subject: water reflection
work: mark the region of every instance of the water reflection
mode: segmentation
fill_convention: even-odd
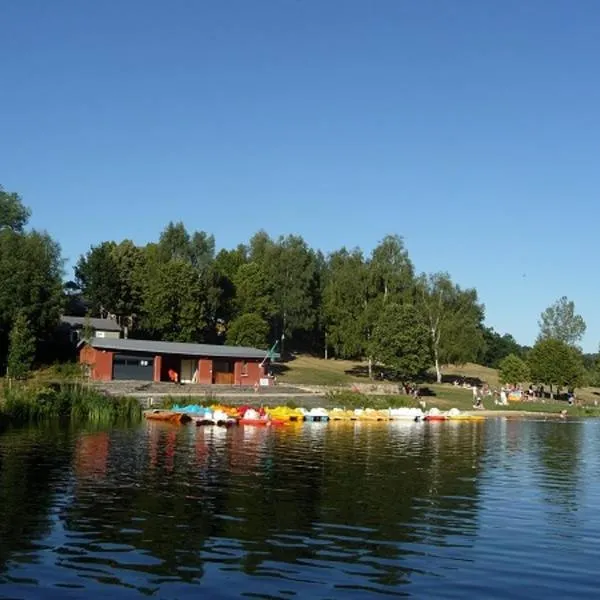
[[[76,597],[157,595],[162,598],[207,596],[215,599],[254,594],[258,597],[365,598],[375,594],[450,597],[464,595],[465,583],[484,567],[489,576],[475,585],[489,597],[507,597],[505,574],[514,572],[523,583],[534,577],[521,556],[551,539],[574,545],[573,534],[590,536],[590,521],[581,499],[596,500],[597,490],[588,486],[582,470],[598,472],[598,464],[582,463],[583,444],[598,446],[598,425],[495,420],[484,423],[365,423],[297,424],[283,429],[175,427],[154,422],[132,430],[86,432],[57,430],[12,431],[0,437],[0,595],[38,599],[41,590],[59,586]],[[569,552],[586,552],[585,548],[568,545]],[[579,592],[585,592],[586,581],[578,578]],[[574,567],[562,576],[575,578]]]

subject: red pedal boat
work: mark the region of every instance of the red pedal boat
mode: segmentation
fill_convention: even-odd
[[[286,422],[282,420],[278,419],[248,419],[242,418],[238,420],[238,425],[261,426],[285,426]]]

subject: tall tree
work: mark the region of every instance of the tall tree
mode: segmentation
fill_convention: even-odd
[[[202,271],[208,268],[213,264],[215,257],[215,240],[214,236],[203,231],[197,231],[192,234],[189,245],[189,254],[191,263],[197,270]]]
[[[373,251],[369,262],[371,283],[375,297],[380,297],[382,304],[389,300],[397,301],[414,289],[414,269],[402,238],[396,235],[387,235],[376,247]]]
[[[395,303],[386,303],[378,318],[372,334],[370,353],[374,360],[393,372],[396,377],[405,382],[414,379],[425,371],[431,366],[432,358],[429,340],[428,329],[422,318],[421,314],[411,305],[402,305]]]
[[[18,313],[23,312],[29,321],[36,338],[44,338],[52,332],[57,324],[63,302],[62,283],[62,260],[59,247],[47,234],[34,231],[21,233],[9,229],[0,231],[0,347],[6,348],[7,336]]]
[[[583,317],[575,312],[575,305],[573,301],[569,301],[567,297],[563,296],[544,311],[541,315],[539,323],[540,331],[538,340],[553,339],[559,340],[571,346],[576,346],[581,340],[586,330],[586,324]]]
[[[58,244],[45,232],[25,230],[30,213],[29,209],[23,205],[18,194],[6,192],[0,187],[0,365],[4,366],[9,342],[9,333],[13,330],[17,318],[26,320],[34,341],[47,339],[56,326],[63,302],[62,273],[63,262]]]
[[[148,267],[148,276],[144,296],[142,326],[151,336],[168,341],[191,342],[201,342],[207,323],[207,312],[206,299],[202,292],[202,287],[199,274],[190,263],[183,260],[170,260],[164,263],[160,262]]]
[[[321,308],[327,334],[327,343],[334,351],[335,356],[339,358],[361,358],[367,354],[368,330],[369,284],[367,267],[362,252],[358,249],[350,251],[344,248],[331,254],[329,258],[326,281],[323,291],[323,299]]]
[[[145,265],[145,255],[142,248],[137,247],[131,240],[125,240],[112,248],[112,257],[117,275],[118,289],[117,300],[114,306],[114,312],[118,317],[119,321],[126,331],[136,326],[136,322],[140,314],[143,300],[143,283],[140,277]]]
[[[182,222],[169,222],[165,229],[161,232],[157,246],[160,259],[163,263],[174,259],[184,261],[191,261],[190,250],[190,236]]]
[[[106,317],[110,314],[118,314],[121,301],[121,284],[119,271],[114,251],[116,247],[115,242],[104,242],[97,246],[92,246],[86,255],[80,257],[74,269],[76,282],[82,292],[83,297],[94,316]]]
[[[10,333],[7,372],[8,376],[15,379],[22,379],[26,378],[30,371],[33,363],[36,347],[36,340],[29,321],[24,312],[19,312],[14,321]]]
[[[235,305],[238,314],[241,315],[249,313],[255,313],[267,321],[272,319],[278,311],[275,303],[273,282],[263,270],[261,266],[255,262],[249,262],[239,267],[233,280],[236,292]]]
[[[260,232],[251,241],[250,260],[260,265],[273,292],[273,299],[276,311],[271,321],[273,335],[282,340],[282,355],[285,349],[285,340],[301,339],[312,331],[316,321],[316,300],[319,290],[315,256],[301,236],[280,237],[276,243],[270,241]]]
[[[420,301],[420,306],[429,330],[435,365],[437,382],[442,383],[441,365],[453,363],[461,364],[473,360],[478,356],[483,344],[482,324],[484,312],[483,306],[479,304],[476,291],[472,289],[464,290],[452,282],[449,275],[445,273],[439,273],[428,276],[421,276],[418,286]]]

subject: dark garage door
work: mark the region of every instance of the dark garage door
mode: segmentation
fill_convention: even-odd
[[[134,380],[153,381],[153,357],[118,354],[113,357],[113,379],[118,380]]]

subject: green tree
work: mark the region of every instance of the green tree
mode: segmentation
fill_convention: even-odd
[[[28,321],[33,337],[42,341],[48,339],[56,326],[63,303],[62,260],[59,245],[45,232],[25,230],[30,212],[22,203],[20,197],[14,193],[9,193],[0,188],[0,365],[5,364],[9,342],[9,334],[18,316],[21,312]]]
[[[516,385],[527,382],[530,376],[529,368],[526,362],[524,361],[518,356],[514,354],[510,354],[500,361],[499,370],[500,381],[503,383]]]
[[[387,235],[375,248],[370,256],[369,267],[370,283],[372,287],[371,293],[376,297],[380,298],[382,304],[388,301],[399,301],[414,289],[414,269],[402,238],[396,235]]]
[[[95,331],[91,323],[91,318],[88,312],[84,318],[84,322],[82,330],[82,340],[88,343],[94,338]]]
[[[380,314],[372,334],[370,352],[374,360],[393,372],[401,381],[407,381],[415,378],[428,369],[432,363],[431,351],[427,327],[418,311],[411,305],[401,305],[394,303],[387,303]]]
[[[262,349],[267,347],[267,338],[269,330],[269,325],[260,315],[253,313],[248,313],[240,316],[231,322],[227,331],[226,339],[227,345],[253,347]]]
[[[22,232],[27,224],[31,215],[30,209],[23,205],[21,197],[18,194],[6,192],[0,185],[0,230],[5,229],[9,229],[15,232]]]
[[[544,311],[541,315],[539,323],[540,331],[538,340],[553,339],[561,341],[568,345],[575,346],[580,342],[586,330],[586,324],[582,316],[575,312],[575,305],[573,301],[569,301],[567,297],[563,296]]]
[[[273,283],[264,272],[260,265],[254,262],[249,262],[242,265],[238,268],[233,280],[235,288],[235,307],[238,314],[255,313],[265,320],[270,320],[277,314],[277,308],[275,304]]]
[[[143,307],[142,328],[153,337],[167,341],[192,342],[202,342],[207,323],[207,313],[206,298],[203,292],[200,276],[195,268],[188,262],[181,260],[171,260],[165,263],[152,264],[148,268]]]
[[[19,312],[16,317],[10,332],[9,341],[9,348],[7,366],[7,372],[8,376],[14,379],[25,379],[31,370],[35,354],[36,346],[36,340],[29,322],[24,312]]]
[[[50,335],[56,327],[63,302],[62,277],[62,260],[59,247],[47,234],[34,231],[20,233],[8,229],[0,231],[0,348],[6,348],[8,334],[18,313],[23,312],[27,317],[36,338],[43,339]]]
[[[93,315],[103,317],[113,314],[118,314],[118,307],[123,301],[121,297],[122,289],[119,270],[115,254],[116,243],[112,242],[104,242],[97,246],[92,246],[86,255],[80,257],[74,269],[76,282],[82,292],[83,297],[86,303],[90,308]]]
[[[368,269],[361,250],[357,249],[350,251],[344,248],[329,255],[328,265],[322,296],[321,310],[327,335],[327,343],[334,351],[335,356],[339,358],[361,358],[367,354],[368,334],[369,283],[368,278]]]
[[[584,369],[580,352],[563,341],[551,338],[538,340],[527,357],[532,380],[537,383],[549,385],[552,398],[554,388],[558,391],[562,388],[574,389],[582,384],[584,377]]]
[[[444,272],[428,276],[422,275],[417,286],[421,310],[428,327],[434,359],[437,383],[442,383],[441,364],[462,364],[475,359],[480,353],[484,343],[482,328],[484,309],[478,301],[475,289],[462,289],[451,281],[450,276]]]
[[[512,354],[523,359],[526,355],[528,348],[520,345],[511,334],[507,334],[501,335],[492,328],[485,327],[482,329],[483,337],[483,347],[478,361],[484,366],[492,368],[499,368],[500,363],[503,359]]]
[[[301,236],[292,236],[280,237],[275,243],[263,232],[258,232],[250,242],[250,261],[256,263],[264,274],[268,288],[272,290],[272,296],[275,312],[270,321],[272,335],[282,340],[282,354],[284,354],[286,343],[303,340],[311,334],[317,321],[317,317],[319,285],[315,253],[307,245]]]

